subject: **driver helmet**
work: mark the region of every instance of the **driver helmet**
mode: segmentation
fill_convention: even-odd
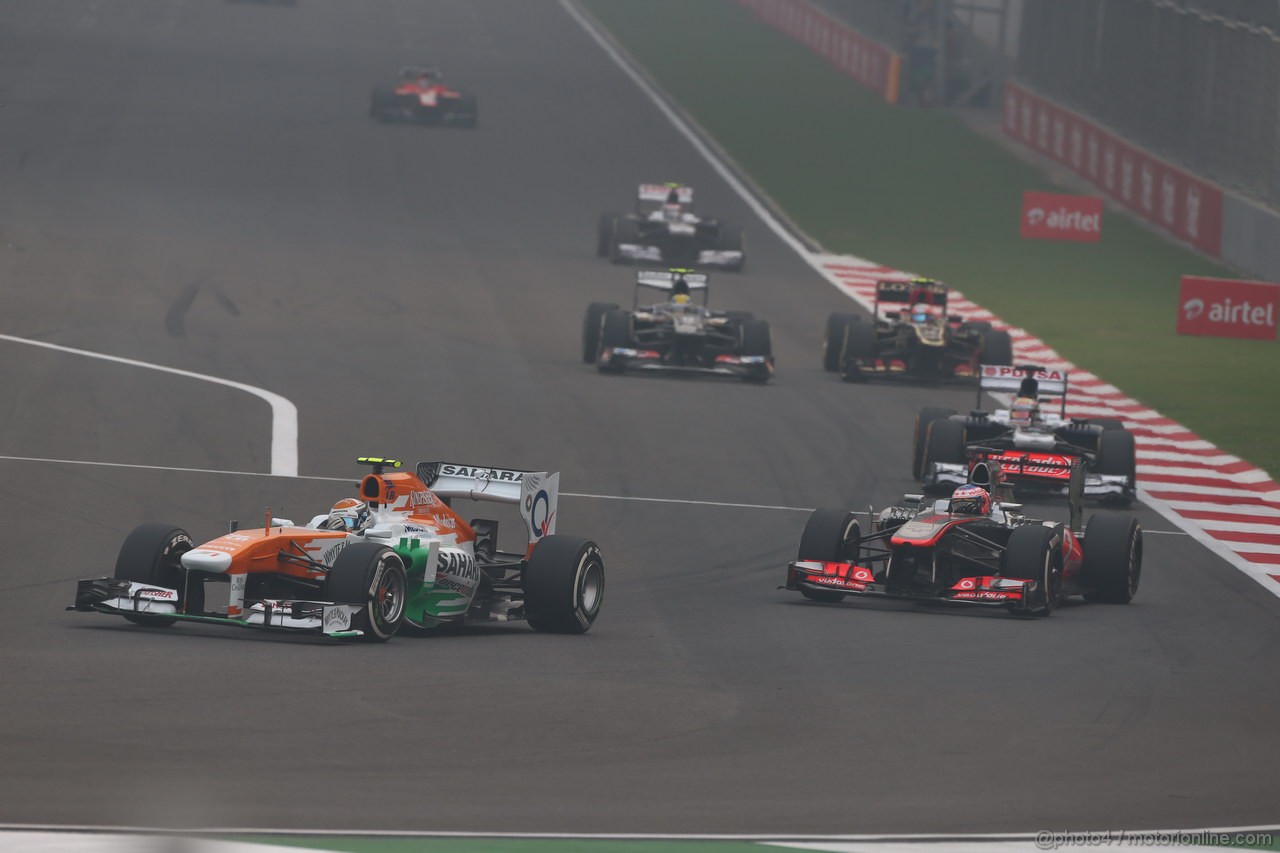
[[[992,503],[989,493],[980,486],[972,485],[968,485],[955,489],[950,501],[950,513],[954,515],[964,515],[985,516],[990,514]]]
[[[1024,425],[1030,425],[1037,417],[1039,409],[1036,399],[1032,397],[1017,397],[1014,402],[1010,411],[1010,421],[1015,424]]]
[[[364,501],[353,498],[344,498],[334,504],[329,513],[328,528],[334,530],[344,530],[348,532],[360,532],[370,525],[371,519],[371,514],[368,506]]]
[[[690,294],[682,293],[677,293],[672,298],[672,303],[678,305],[685,305],[690,304],[691,300]]]
[[[914,305],[911,310],[911,322],[920,323],[926,322],[933,317],[928,304],[922,302]]]

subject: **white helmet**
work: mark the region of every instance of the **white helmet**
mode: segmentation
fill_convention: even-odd
[[[335,530],[344,530],[348,532],[359,532],[365,529],[371,523],[371,515],[368,505],[363,501],[353,498],[344,498],[335,503],[329,513],[328,529]]]

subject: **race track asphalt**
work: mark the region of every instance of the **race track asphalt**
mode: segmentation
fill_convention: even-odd
[[[376,454],[561,470],[564,492],[813,507],[883,505],[909,489],[910,423],[921,404],[969,405],[967,391],[843,385],[818,368],[819,328],[827,313],[850,304],[769,233],[566,14],[551,0],[301,0],[295,8],[205,0],[5,0],[0,22],[0,331],[261,385],[299,406],[301,474],[356,478],[355,455]],[[1071,605],[1044,621],[893,605],[814,605],[777,590],[805,513],[563,497],[558,529],[596,537],[608,557],[608,599],[594,631],[583,637],[543,636],[513,625],[369,647],[192,626],[150,631],[104,616],[65,613],[76,578],[109,573],[121,538],[138,521],[169,520],[207,538],[235,518],[252,525],[265,507],[304,520],[347,492],[341,482],[0,460],[6,507],[0,514],[0,822],[576,832],[945,832],[1274,823],[1280,778],[1280,602],[1184,536],[1149,534],[1142,592],[1131,607]],[[701,209],[748,226],[750,271],[713,279],[712,302],[771,320],[779,373],[771,386],[600,376],[578,358],[581,311],[590,300],[629,301],[631,274],[592,256],[597,213],[628,204],[636,182],[672,179],[694,184]],[[267,473],[270,467],[268,406],[231,389],[0,341],[0,455]],[[439,62],[456,84],[480,93],[481,125],[476,132],[373,124],[366,115],[368,89],[405,62]],[[1137,510],[1149,531],[1171,530],[1154,512]]]

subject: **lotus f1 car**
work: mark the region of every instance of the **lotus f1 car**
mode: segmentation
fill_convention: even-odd
[[[834,313],[827,318],[823,351],[824,370],[840,373],[844,381],[863,381],[874,378],[905,378],[936,381],[962,379],[971,380],[983,364],[1007,365],[1012,363],[1012,344],[1008,331],[992,329],[988,322],[967,322],[947,312],[948,287],[926,278],[907,281],[881,281],[877,286],[872,318],[869,322],[854,314]],[[892,307],[882,312],[882,304]]]
[[[974,468],[974,479],[995,495],[985,512],[972,512],[972,506],[957,507],[960,498],[926,501],[922,495],[905,495],[902,504],[875,513],[866,535],[854,512],[841,509],[818,509],[810,516],[802,535],[797,560],[787,565],[785,587],[817,602],[838,602],[849,594],[1000,607],[1014,614],[1049,616],[1067,596],[1080,594],[1090,601],[1127,604],[1137,592],[1142,568],[1143,530],[1131,515],[1109,513],[1094,515],[1080,533],[1080,502],[1074,499],[1070,524],[1026,518],[1020,505],[1006,501],[999,464],[983,462]]]
[[[405,66],[400,69],[395,85],[378,85],[372,90],[370,102],[370,116],[380,122],[406,122],[474,128],[478,121],[478,100],[476,96],[457,91],[444,84],[441,71],[431,66]]]
[[[144,523],[126,536],[112,576],[79,581],[72,610],[117,614],[136,624],[162,627],[185,621],[320,634],[328,637],[386,641],[404,625],[421,630],[445,625],[526,620],[535,630],[576,634],[590,629],[604,600],[605,569],[599,547],[593,541],[555,533],[559,475],[449,463],[420,463],[414,473],[400,472],[401,462],[381,458],[361,458],[373,470],[359,481],[356,504],[366,513],[364,529],[326,529],[327,515],[319,515],[307,527],[272,518],[263,529],[235,530],[199,546],[184,530],[168,524]],[[525,553],[508,553],[498,550],[498,522],[484,519],[465,520],[449,506],[455,498],[517,505],[529,537]],[[206,585],[227,583],[227,606],[206,608]]]
[[[605,213],[599,218],[597,233],[597,254],[619,264],[630,263],[708,267],[740,272],[745,266],[744,236],[742,229],[713,219],[701,217],[693,213],[693,188],[670,183],[641,185],[638,190],[635,212],[629,214]]]
[[[946,493],[967,481],[971,467],[985,460],[999,463],[1008,479],[1020,493],[1038,492],[1065,493],[1077,461],[1084,469],[1083,496],[1114,505],[1128,505],[1136,495],[1135,439],[1116,418],[1066,418],[1065,410],[1069,376],[1066,371],[1048,371],[1032,364],[1015,367],[984,366],[981,371],[979,399],[982,391],[1017,393],[1011,408],[987,412],[977,408],[965,416],[944,408],[924,408],[917,417],[913,450],[913,473],[928,492]],[[1049,396],[1060,399],[1059,413],[1047,410],[1040,406]]]
[[[754,318],[749,312],[715,312],[708,309],[709,275],[684,269],[664,271],[638,271],[632,310],[626,311],[611,303],[590,303],[584,317],[582,337],[584,363],[595,363],[602,373],[621,373],[627,370],[653,371],[726,376],[758,383],[766,382],[774,375],[769,323]],[[669,300],[641,308],[640,293],[646,289],[661,291]]]

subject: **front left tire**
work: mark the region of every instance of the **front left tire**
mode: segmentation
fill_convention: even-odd
[[[125,539],[118,554],[114,575],[116,579],[177,590],[179,597],[178,608],[180,612],[203,610],[203,579],[199,577],[188,578],[188,572],[181,566],[181,555],[194,548],[194,542],[185,530],[164,523],[145,523],[135,528]],[[178,621],[175,617],[123,614],[126,620],[135,624],[153,627],[169,627]]]
[[[808,519],[802,534],[797,559],[801,561],[844,562],[855,562],[859,556],[861,539],[860,526],[854,514],[846,510],[825,508],[815,510]],[[833,590],[818,590],[801,588],[801,595],[808,600],[829,603],[835,603],[843,600],[846,594]]]

